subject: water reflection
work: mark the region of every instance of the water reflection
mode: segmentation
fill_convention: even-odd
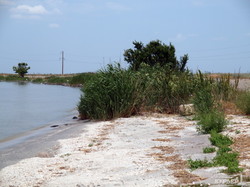
[[[29,84],[29,82],[25,81],[19,81],[14,83],[18,84],[16,85],[23,86]]]
[[[1,139],[36,128],[55,121],[61,120],[67,117],[71,119],[73,115],[76,115],[74,110],[78,104],[81,92],[79,88],[73,88],[69,87],[39,84],[35,84],[24,81],[20,82],[0,82],[0,139]],[[72,115],[72,110],[74,112]]]

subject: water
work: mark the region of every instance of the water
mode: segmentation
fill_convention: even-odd
[[[35,129],[54,123],[58,123],[63,122],[72,118],[76,114],[76,107],[80,97],[81,92],[79,88],[74,88],[61,86],[49,85],[38,84],[19,82],[0,82],[0,141],[9,137]]]

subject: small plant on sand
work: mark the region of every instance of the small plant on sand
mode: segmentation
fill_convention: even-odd
[[[203,149],[203,153],[212,153],[216,151],[217,150],[213,147],[206,147]]]
[[[206,160],[195,160],[189,159],[188,162],[191,170],[194,170],[199,168],[208,167],[213,167],[214,165],[214,163],[213,162],[209,162],[209,161],[205,159]]]
[[[233,144],[233,142],[229,137],[218,133],[214,131],[212,131],[210,140],[212,144],[213,145],[217,146],[219,149],[215,158],[214,157],[214,162],[216,165],[225,166],[228,168],[223,172],[230,173],[237,173],[243,170],[241,169],[243,168],[239,168],[239,163],[237,157],[238,159],[238,154],[237,152],[233,152],[231,148],[229,146]]]
[[[217,132],[213,130],[212,132],[211,130],[211,135],[210,140],[212,145],[219,147],[219,148],[226,147],[230,146],[233,142],[228,136],[223,136],[225,135],[220,134]]]
[[[188,161],[191,169],[195,169],[203,167],[225,166],[228,168],[223,171],[227,173],[231,174],[240,172],[244,169],[240,168],[239,167],[238,155],[240,155],[236,152],[233,152],[231,148],[228,146],[232,145],[233,141],[227,136],[220,134],[214,130],[212,130],[210,140],[212,145],[213,145],[219,148],[214,159],[210,162],[206,160],[190,160]],[[209,148],[204,148],[203,151],[204,153],[211,150],[213,150]]]
[[[235,132],[236,134],[240,134],[242,132],[240,130],[236,130]]]

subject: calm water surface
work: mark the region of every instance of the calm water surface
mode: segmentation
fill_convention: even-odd
[[[38,128],[47,125],[54,123],[61,123],[71,119],[76,114],[76,107],[80,97],[81,92],[79,88],[75,88],[60,86],[28,83],[16,82],[0,82],[0,141],[8,137]]]

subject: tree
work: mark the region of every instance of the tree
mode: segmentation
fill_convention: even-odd
[[[31,68],[27,66],[29,65],[28,64],[24,62],[20,63],[19,62],[17,67],[15,66],[13,66],[13,72],[14,70],[16,74],[17,73],[22,77],[24,77],[25,74],[29,72],[27,71]]]
[[[170,45],[168,46],[160,41],[159,40],[155,40],[148,43],[145,47],[142,42],[133,41],[134,47],[134,49],[129,49],[125,50],[124,55],[124,60],[128,62],[130,64],[130,68],[134,70],[138,70],[139,69],[141,64],[143,63],[147,64],[151,66],[158,64],[161,66],[167,65],[172,69],[181,71],[185,71],[185,67],[187,63],[188,59],[188,55],[187,54],[180,58],[180,61],[177,60],[175,54],[175,48],[170,42]]]

